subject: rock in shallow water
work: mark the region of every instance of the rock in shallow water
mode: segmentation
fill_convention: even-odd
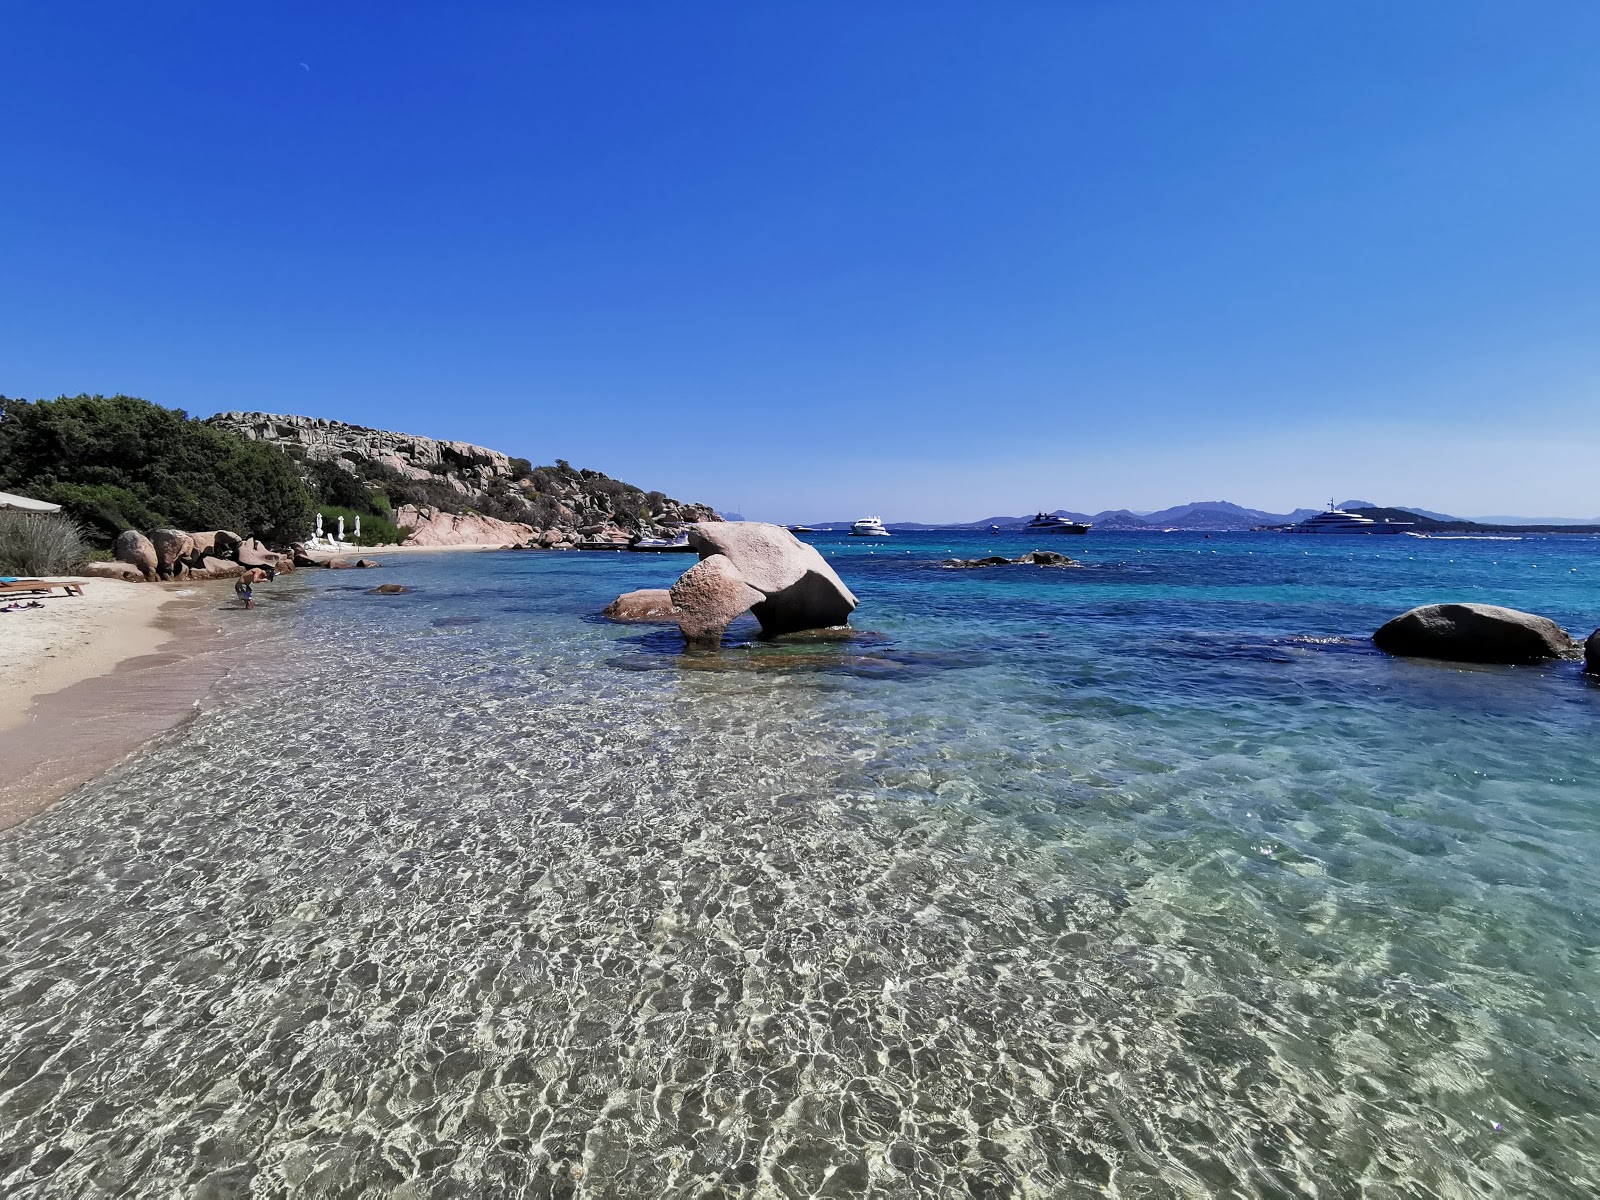
[[[1389,654],[1464,662],[1516,664],[1573,656],[1577,647],[1568,633],[1549,618],[1496,606],[1458,603],[1417,607],[1383,625],[1372,637],[1376,646]]]
[[[680,628],[689,645],[701,648],[719,647],[723,632],[734,619],[763,601],[763,593],[748,584],[726,556],[713,554],[691,567],[670,589],[669,597]]]
[[[411,589],[399,584],[388,583],[366,590],[367,595],[395,595],[408,593]]]
[[[748,606],[768,636],[845,624],[859,601],[816,550],[779,526],[754,522],[705,522],[689,526],[689,541],[704,560],[717,555],[725,557],[745,584],[761,593],[760,600]]]
[[[1585,669],[1587,673],[1594,675],[1600,675],[1600,629],[1596,629],[1585,642]]]
[[[942,566],[948,568],[978,568],[1011,565],[1030,565],[1060,567],[1078,567],[1082,564],[1061,553],[1049,551],[1032,551],[1012,560],[998,555],[974,559],[949,559],[943,561]]]
[[[672,622],[677,618],[670,591],[663,589],[641,589],[622,594],[603,610],[603,615],[609,619],[625,622]]]

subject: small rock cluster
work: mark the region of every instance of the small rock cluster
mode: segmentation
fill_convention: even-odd
[[[238,576],[247,568],[272,566],[278,573],[294,569],[296,556],[276,553],[257,540],[224,530],[193,532],[164,528],[143,533],[129,529],[120,534],[113,547],[113,561],[87,563],[80,569],[84,576],[140,581],[183,579],[217,579]]]
[[[1013,565],[1033,565],[1047,567],[1079,567],[1083,564],[1063,554],[1050,551],[1033,551],[1012,559],[997,555],[974,559],[947,559],[942,562],[942,567],[954,569],[991,567]]]
[[[816,550],[779,526],[757,522],[692,524],[688,540],[700,558],[670,589],[648,589],[622,594],[603,613],[616,621],[676,622],[691,648],[716,649],[729,623],[747,611],[756,616],[766,637],[844,625],[859,601]]]
[[[1503,607],[1471,603],[1447,603],[1417,607],[1385,623],[1373,636],[1374,645],[1389,654],[1446,661],[1487,664],[1528,664],[1554,660],[1584,658],[1586,672],[1600,676],[1600,629],[1591,634],[1582,648],[1564,628],[1548,618]]]

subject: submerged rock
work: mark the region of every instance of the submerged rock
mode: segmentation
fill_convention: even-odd
[[[859,601],[816,550],[780,526],[754,522],[718,522],[689,525],[688,540],[705,562],[716,555],[725,558],[743,583],[762,594],[757,602],[747,606],[760,622],[764,634],[768,636],[845,624]]]
[[[727,556],[712,554],[695,564],[670,589],[669,598],[681,631],[689,645],[701,648],[715,648],[720,646],[722,634],[732,621],[764,600],[765,593],[749,585]]]
[[[366,590],[367,595],[393,595],[409,593],[410,589],[400,584],[388,583]]]
[[[603,616],[613,620],[623,622],[671,622],[676,620],[677,616],[670,591],[664,589],[641,589],[622,594],[603,610]]]
[[[1584,646],[1585,656],[1585,669],[1587,673],[1600,676],[1600,629],[1597,629],[1586,641]]]
[[[947,568],[977,568],[1010,565],[1031,565],[1057,567],[1077,567],[1083,564],[1061,553],[1049,551],[1032,551],[1012,560],[998,555],[975,559],[945,559],[941,565]]]
[[[157,578],[158,559],[155,548],[151,541],[140,532],[129,529],[120,534],[115,542],[113,552],[115,560],[136,567],[147,581]]]
[[[1376,646],[1389,654],[1464,662],[1517,664],[1573,656],[1577,647],[1568,633],[1553,621],[1537,615],[1491,605],[1456,603],[1417,607],[1383,625],[1372,637]]]

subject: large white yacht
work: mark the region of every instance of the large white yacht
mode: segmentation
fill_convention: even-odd
[[[1090,523],[1073,521],[1061,516],[1040,512],[1023,527],[1026,532],[1043,532],[1085,535],[1092,527]]]
[[[1331,501],[1328,510],[1292,526],[1288,532],[1299,534],[1339,534],[1384,535],[1405,533],[1414,527],[1413,522],[1380,521],[1355,513],[1339,509]]]
[[[868,516],[854,522],[849,532],[851,536],[876,537],[886,537],[891,536],[878,516]]]

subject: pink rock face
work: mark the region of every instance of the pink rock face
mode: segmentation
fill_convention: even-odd
[[[396,511],[396,524],[411,527],[411,533],[403,540],[406,545],[423,546],[520,544],[529,540],[534,534],[533,526],[509,522],[476,514],[451,514],[430,506],[403,505]]]
[[[150,540],[156,553],[158,573],[164,577],[181,572],[187,559],[193,554],[194,545],[193,538],[187,532],[168,528],[152,530]]]
[[[128,530],[120,534],[115,544],[113,553],[116,560],[137,568],[146,580],[156,579],[158,562],[156,551],[151,541],[142,534],[134,530]]]
[[[200,566],[192,568],[192,577],[204,579],[216,579],[238,577],[246,569],[236,562],[206,555],[201,561]]]
[[[713,553],[689,569],[671,588],[669,594],[681,630],[690,646],[701,648],[717,648],[727,626],[737,617],[765,599],[764,594],[746,583],[728,557]]]
[[[670,591],[663,589],[641,589],[621,595],[603,610],[603,615],[610,619],[625,622],[671,622],[678,619]]]
[[[704,522],[689,526],[689,540],[706,562],[709,555],[726,557],[742,581],[763,594],[751,609],[768,635],[843,625],[859,601],[816,550],[779,526],[754,522]]]

